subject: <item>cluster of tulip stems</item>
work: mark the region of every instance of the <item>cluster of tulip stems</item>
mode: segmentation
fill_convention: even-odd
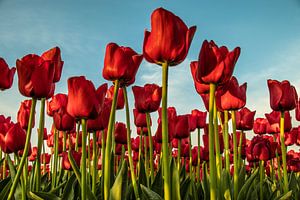
[[[59,47],[52,48],[41,55],[30,54],[16,60],[16,67],[10,68],[3,58],[0,58],[0,90],[6,90],[12,86],[15,71],[17,71],[19,92],[29,99],[22,101],[17,116],[17,123],[12,122],[10,117],[0,116],[0,199],[165,199],[169,200],[178,199],[300,199],[300,153],[291,150],[287,153],[287,146],[300,144],[300,128],[292,128],[290,111],[295,109],[296,120],[300,120],[300,105],[295,88],[287,81],[268,80],[267,84],[270,92],[270,106],[273,111],[262,118],[255,118],[255,112],[246,108],[246,83],[239,85],[237,78],[232,75],[241,51],[239,46],[230,51],[224,46],[219,47],[212,41],[204,41],[200,50],[198,60],[189,63],[196,91],[202,98],[207,111],[192,110],[190,114],[177,115],[175,107],[168,107],[168,69],[183,62],[187,55],[196,30],[196,26],[188,28],[182,20],[171,12],[159,7],[151,14],[151,31],[145,31],[143,46],[143,54],[139,54],[129,47],[120,46],[115,43],[109,43],[106,47],[102,77],[113,84],[109,89],[107,82],[95,89],[94,83],[82,76],[68,78],[68,94],[55,93],[55,83],[59,81],[62,73],[63,63]],[[144,57],[147,62],[159,65],[162,71],[162,85],[149,84],[131,87],[135,100],[133,114],[138,136],[132,139],[131,109],[129,105],[127,90],[135,81],[135,76]],[[37,133],[32,136],[37,138],[37,146],[31,147],[31,137],[35,122],[36,103],[40,104],[40,116]],[[46,112],[54,121],[49,135],[44,125]],[[125,123],[116,121],[116,113],[125,108]],[[152,130],[151,114],[157,112],[158,116],[156,132]],[[192,146],[191,134],[197,130],[197,146]],[[246,138],[246,131],[252,131],[257,135],[250,140]],[[201,146],[201,128],[203,145]],[[46,151],[46,144],[51,149]]]

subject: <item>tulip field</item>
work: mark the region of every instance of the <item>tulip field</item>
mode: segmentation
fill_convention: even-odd
[[[168,105],[168,73],[170,68],[175,68],[186,59],[197,28],[187,26],[181,18],[172,12],[163,8],[156,8],[151,15],[151,27],[145,30],[142,53],[138,53],[129,47],[121,46],[113,42],[106,45],[103,67],[100,73],[107,82],[97,86],[84,75],[69,77],[66,84],[69,91],[65,94],[56,92],[55,87],[62,77],[64,62],[63,53],[59,47],[52,48],[41,54],[29,54],[16,59],[15,67],[10,67],[0,54],[0,89],[9,94],[12,84],[18,84],[19,93],[26,98],[20,105],[16,121],[11,120],[11,116],[3,116],[0,110],[0,200],[13,199],[55,200],[78,199],[128,200],[132,199],[155,200],[195,200],[199,199],[212,200],[300,200],[300,152],[287,147],[300,145],[300,126],[292,124],[291,112],[295,112],[295,119],[300,122],[300,104],[295,87],[287,80],[280,81],[271,79],[266,80],[269,91],[269,104],[272,111],[263,117],[255,117],[256,111],[249,110],[246,106],[247,83],[240,84],[237,77],[233,75],[236,64],[242,52],[240,47],[229,49],[225,46],[219,46],[213,41],[204,40],[199,51],[199,56],[190,63],[190,71],[196,92],[200,95],[206,110],[193,109],[185,114],[177,114],[176,108]],[[162,77],[161,84],[149,83],[138,85],[134,82],[142,60],[161,71]],[[116,121],[116,113],[124,113],[124,119]],[[51,119],[52,127],[46,127],[45,119]],[[195,134],[198,141],[192,141],[191,134]],[[37,143],[32,143],[33,134],[37,139]],[[133,130],[137,129],[138,136],[133,136]],[[12,81],[17,75],[17,83]],[[129,103],[130,99],[134,100],[134,104]],[[158,120],[153,119],[157,114]]]

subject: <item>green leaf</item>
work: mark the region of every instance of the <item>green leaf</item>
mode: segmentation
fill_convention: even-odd
[[[34,192],[30,191],[29,194],[30,197],[35,200],[60,200],[62,199],[53,194],[48,192]]]
[[[16,169],[14,165],[15,164],[13,164],[11,159],[10,156],[5,157],[7,158],[7,160],[11,176],[12,180],[13,181],[17,172],[16,173]],[[15,191],[14,195],[15,199],[21,199],[22,197],[22,188],[20,183],[19,182]],[[23,177],[20,177],[20,180],[21,181],[22,178],[23,180]]]
[[[12,182],[10,177],[6,178],[10,180],[9,181],[2,190],[2,187],[1,189],[0,196],[0,200],[7,200],[9,192],[10,192],[10,189],[12,185]]]
[[[273,200],[289,200],[291,198],[292,194],[292,190],[290,191],[285,194],[281,195],[278,197]]]
[[[139,164],[140,162],[140,170],[138,179],[138,183],[140,184],[147,185],[147,179],[146,175],[147,177],[145,170],[144,160],[141,158]]]
[[[209,182],[207,176],[208,178],[207,170],[207,166],[205,162],[203,165],[203,179],[202,184],[204,195],[204,199],[208,199],[206,200],[210,199],[210,191]]]
[[[67,182],[68,181],[66,181],[62,183],[55,188],[51,189],[50,192],[50,193],[58,195],[59,190],[65,186]]]
[[[114,156],[114,152],[111,152],[111,156],[110,163],[111,161],[110,168],[111,166],[110,173],[110,188],[111,188],[114,182],[115,178],[114,171],[114,165],[115,167],[114,163],[114,159],[115,161]]]
[[[12,178],[9,177],[5,178],[6,179],[0,181],[0,190],[1,192],[10,181],[11,179]]]
[[[174,158],[172,158],[171,163],[171,185],[172,191],[171,189],[172,198],[170,199],[175,200],[179,200],[181,199],[180,192],[180,182],[178,168],[177,170],[176,164]]]
[[[128,180],[128,166],[126,160],[124,159],[119,173],[110,191],[110,199],[113,200],[120,200],[125,199],[127,190]]]
[[[2,166],[3,161],[4,163],[4,158],[3,158],[1,159],[0,160],[0,166]]]
[[[142,199],[145,200],[163,200],[163,198],[158,194],[148,188],[141,184],[140,185],[142,193]]]
[[[74,188],[73,186],[75,181],[76,183],[76,177],[74,173],[73,173],[69,179],[65,187],[63,192],[62,199],[67,200],[71,200],[75,199],[74,196]]]
[[[155,177],[151,187],[151,190],[155,192],[161,196],[163,196],[163,182],[162,173],[162,169],[161,165],[160,165],[159,169]]]
[[[239,192],[244,184],[245,184],[246,174],[245,166],[243,165],[240,170],[238,180],[238,190]]]
[[[255,179],[257,177],[258,173],[259,170],[257,168],[252,175],[247,179],[245,183],[242,187],[238,195],[238,200],[245,200],[250,187],[252,183]]]
[[[188,177],[184,180],[183,181],[180,186],[180,190],[181,198],[184,199],[188,198],[189,187],[190,185],[191,180],[190,177]]]
[[[225,196],[223,197],[227,200],[227,199],[231,199],[231,195],[232,195],[230,191],[231,191],[231,180],[229,172],[225,169],[223,169],[221,177],[221,194]]]

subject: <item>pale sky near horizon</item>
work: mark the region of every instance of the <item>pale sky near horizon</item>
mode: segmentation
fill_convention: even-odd
[[[4,58],[10,66],[15,66],[16,59],[20,58],[30,53],[41,54],[45,51],[55,46],[60,46],[62,53],[62,58],[65,62],[61,80],[56,86],[56,93],[62,92],[67,94],[67,79],[72,76],[83,75],[94,82],[96,87],[105,82],[102,76],[103,63],[106,44],[113,41],[121,45],[131,47],[141,54],[145,29],[150,30],[150,16],[153,10],[159,7],[164,7],[180,17],[189,26],[197,25],[197,29],[188,56],[183,63],[171,69],[169,74],[169,98],[168,105],[177,107],[178,114],[185,114],[196,108],[204,111],[204,107],[200,97],[195,91],[190,71],[189,63],[197,58],[203,39],[214,40],[219,46],[225,45],[231,50],[237,46],[241,46],[241,54],[234,72],[240,83],[247,82],[247,106],[252,110],[257,110],[256,117],[264,117],[264,113],[272,111],[269,105],[269,94],[267,86],[267,79],[288,80],[300,91],[300,0],[283,1],[279,0],[262,1],[258,0],[248,1],[178,1],[83,1],[57,1],[46,1],[34,0],[22,1],[0,0],[0,56]],[[0,93],[0,113],[10,117],[15,121],[20,102],[26,98],[19,93],[16,74],[12,89]],[[141,65],[136,77],[135,85],[143,85],[147,83],[154,83],[161,84],[161,68],[144,60]],[[124,111],[119,111],[117,120],[125,122]],[[133,94],[129,87],[130,108],[133,109]],[[50,127],[51,119],[47,118],[46,126]],[[294,127],[300,124],[294,120]],[[39,110],[35,110],[38,118]],[[294,110],[290,113],[294,116]],[[36,141],[34,135],[32,141]]]

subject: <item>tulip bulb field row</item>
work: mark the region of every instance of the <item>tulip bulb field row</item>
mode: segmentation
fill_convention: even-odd
[[[200,111],[196,108],[183,115],[177,114],[175,107],[168,106],[168,70],[183,62],[187,55],[196,30],[196,26],[188,27],[181,18],[163,8],[158,8],[151,14],[151,29],[145,31],[142,54],[135,52],[132,48],[121,46],[113,42],[106,45],[102,75],[107,82],[97,87],[83,76],[71,77],[67,80],[68,94],[55,93],[55,86],[60,80],[64,63],[59,46],[55,47],[39,55],[31,54],[16,59],[16,67],[9,67],[4,58],[0,58],[0,89],[8,93],[15,74],[18,78],[18,86],[20,94],[27,98],[20,105],[16,121],[12,121],[10,116],[0,115],[0,199],[37,199],[71,199],[117,199],[157,199],[176,200],[180,199],[247,200],[300,199],[300,153],[293,150],[287,151],[287,146],[300,145],[300,129],[292,123],[290,112],[295,112],[296,120],[300,120],[300,105],[295,87],[288,81],[266,80],[268,86],[271,112],[262,117],[255,116],[256,111],[251,111],[246,106],[247,83],[240,84],[233,73],[241,52],[240,46],[230,50],[225,46],[219,46],[212,41],[204,40],[198,56],[189,66],[197,93],[201,96],[206,110]],[[162,72],[162,81],[160,85],[149,83],[142,85],[135,85],[136,74],[143,59]],[[128,95],[134,95],[134,108],[129,108]],[[116,121],[116,112],[125,114],[124,120]],[[45,118],[51,118],[53,126],[45,128]],[[197,141],[192,143],[190,134],[196,134]],[[132,129],[137,129],[138,137],[132,137]],[[158,121],[151,120],[151,116],[158,115]],[[33,137],[37,138],[37,144],[30,143]],[[134,124],[130,123],[130,118],[134,118]],[[249,133],[253,133],[255,137],[249,137]],[[41,110],[35,109],[38,104]],[[39,112],[39,118],[34,117]]]

